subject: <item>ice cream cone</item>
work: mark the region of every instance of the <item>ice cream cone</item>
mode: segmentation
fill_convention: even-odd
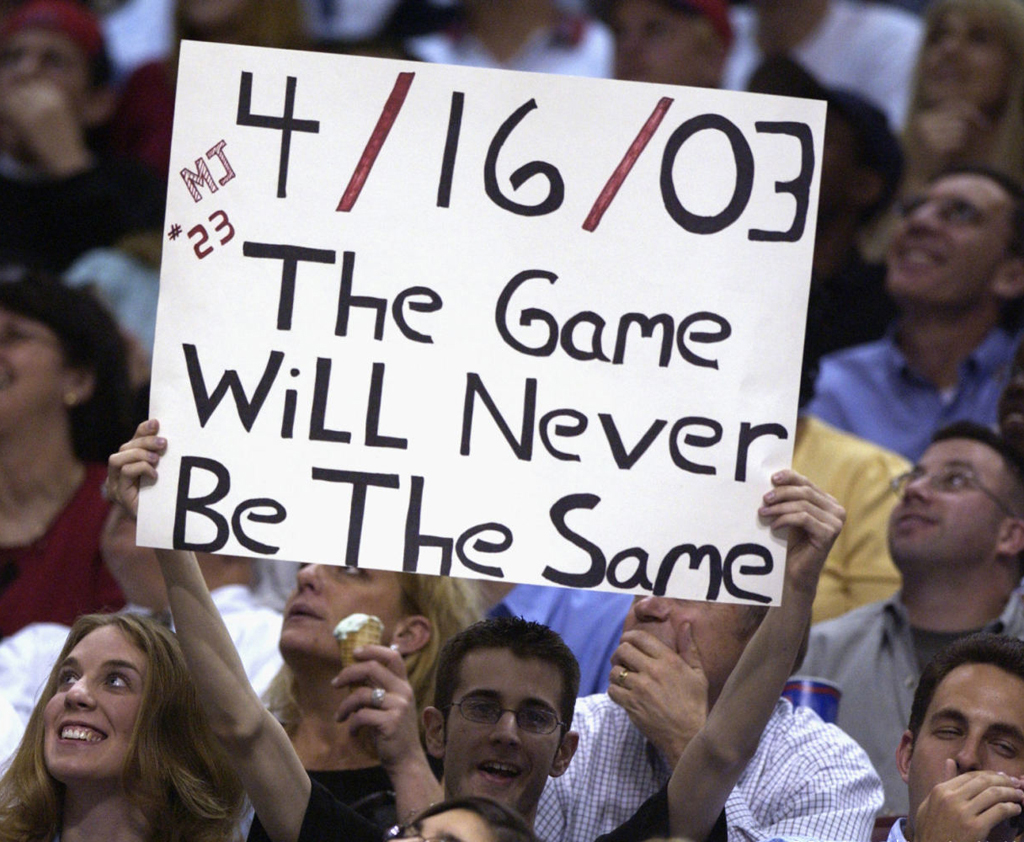
[[[382,639],[383,623],[377,616],[355,613],[343,619],[335,628],[333,633],[339,644],[343,669],[355,663],[354,650],[360,646],[380,643]],[[376,758],[376,736],[372,728],[361,728],[356,735],[365,752],[370,756]]]
[[[383,625],[379,617],[363,614],[352,614],[342,620],[334,629],[334,635],[339,643],[341,654],[342,666],[347,667],[355,662],[354,651],[357,647],[372,644],[380,644],[382,637]]]

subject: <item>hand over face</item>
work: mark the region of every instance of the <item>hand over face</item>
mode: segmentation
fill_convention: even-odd
[[[703,725],[707,715],[708,695],[708,681],[703,669],[699,652],[686,623],[680,636],[681,655],[649,633],[638,628],[626,631],[612,658],[613,665],[608,692],[610,698],[627,712],[632,722],[663,755],[673,768],[691,738]]]
[[[54,175],[63,175],[92,160],[85,142],[85,132],[73,104],[60,86],[45,78],[29,78],[5,86],[3,95],[0,99],[0,120],[4,127],[4,138],[14,154]]]
[[[990,839],[994,842],[1005,842],[1019,834],[1006,822],[1019,816],[1024,798],[1021,781],[997,772],[981,770],[956,775],[955,762],[951,760],[946,762],[949,779],[933,787],[918,809],[914,823],[913,842],[979,842]]]

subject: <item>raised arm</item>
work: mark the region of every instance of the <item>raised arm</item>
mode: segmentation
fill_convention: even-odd
[[[272,842],[297,842],[312,785],[284,729],[262,704],[248,680],[241,661],[205,583],[195,556],[191,552],[157,549],[157,556],[167,589],[177,636],[196,684],[203,708],[239,776],[263,825]],[[133,517],[137,514],[139,488],[143,479],[155,481],[160,456],[167,448],[166,440],[158,436],[158,422],[150,419],[138,426],[135,437],[109,458],[107,488],[109,496],[121,503]]]
[[[798,473],[786,469],[773,476],[773,490],[767,493],[758,514],[768,522],[773,532],[789,529],[789,541],[781,606],[771,609],[747,645],[704,724],[681,753],[668,785],[670,834],[697,840],[707,838],[741,773],[753,755],[793,666],[808,625],[819,574],[845,518],[844,508]]]

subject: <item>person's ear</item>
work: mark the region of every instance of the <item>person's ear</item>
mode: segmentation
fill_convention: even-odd
[[[81,115],[84,128],[89,129],[96,128],[106,123],[113,117],[117,104],[117,95],[113,87],[109,85],[99,85],[91,89],[88,93],[82,107]]]
[[[82,368],[66,367],[61,381],[62,395],[65,406],[69,409],[86,402],[92,397],[95,387],[95,374],[91,371]]]
[[[437,707],[429,706],[424,709],[422,716],[424,726],[426,747],[430,755],[438,759],[444,759],[446,742],[445,737],[445,716]]]
[[[552,777],[558,777],[565,773],[574,754],[578,746],[579,736],[577,732],[569,730],[564,736],[555,754],[549,774]]]
[[[908,782],[909,774],[909,768],[914,746],[914,740],[911,730],[906,730],[901,737],[901,739],[896,751],[896,764],[899,773],[904,782]]]
[[[1006,257],[997,268],[991,283],[992,292],[1001,300],[1008,301],[1024,296],[1024,258],[1010,255]]]
[[[396,648],[399,653],[404,656],[412,654],[421,650],[430,642],[432,635],[432,625],[426,617],[421,615],[411,615],[401,619],[396,623],[391,636],[391,645]]]
[[[1000,554],[1009,556],[1015,568],[1018,562],[1017,557],[1024,548],[1024,519],[1008,516],[1003,518],[998,529],[996,548]]]

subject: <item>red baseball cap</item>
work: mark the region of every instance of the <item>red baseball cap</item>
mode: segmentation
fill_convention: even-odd
[[[73,0],[29,0],[7,16],[0,28],[0,40],[5,40],[23,30],[33,28],[45,29],[58,32],[68,37],[92,60],[104,51],[104,40],[97,18],[82,4]]]

